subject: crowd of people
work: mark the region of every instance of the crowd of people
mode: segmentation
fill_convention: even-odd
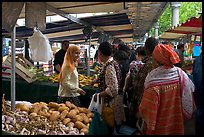
[[[127,45],[122,43],[117,46],[113,46],[108,42],[104,42],[99,45],[97,53],[99,63],[102,66],[100,70],[98,79],[94,80],[91,84],[98,82],[99,86],[99,94],[102,99],[111,106],[114,111],[115,127],[109,127],[110,134],[112,134],[114,129],[119,133],[121,125],[125,123],[127,125],[136,128],[137,120],[142,118],[144,122],[143,134],[148,135],[184,135],[184,121],[191,118],[195,110],[196,114],[195,116],[196,122],[196,134],[202,135],[203,121],[203,109],[202,72],[202,53],[195,60],[193,66],[193,80],[191,80],[184,70],[182,70],[183,59],[182,55],[183,49],[182,50],[183,44],[179,45],[177,50],[168,45],[159,43],[154,37],[150,37],[145,42],[144,46],[136,48],[136,50],[130,49]],[[69,46],[65,54],[64,60],[61,66],[61,70],[59,75],[60,83],[58,94],[59,98],[59,103],[68,100],[80,107],[80,102],[77,97],[81,94],[84,95],[85,91],[79,87],[78,83],[77,60],[79,59],[80,49],[76,46]]]

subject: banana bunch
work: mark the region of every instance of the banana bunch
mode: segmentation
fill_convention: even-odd
[[[96,83],[92,86],[95,88],[98,88],[98,83]]]
[[[47,79],[49,79],[49,80],[55,83],[58,83],[59,82],[58,75],[60,74],[55,73]]]
[[[90,82],[92,82],[92,81],[94,78],[94,76],[87,76],[80,74],[78,75],[79,81],[79,86],[82,87],[89,86]]]
[[[99,72],[100,68],[101,67],[97,66],[93,68],[95,69],[94,70],[97,72]]]

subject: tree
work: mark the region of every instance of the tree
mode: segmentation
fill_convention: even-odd
[[[198,17],[201,15],[198,13],[202,13],[202,2],[181,2],[181,5],[179,9],[179,23],[183,23],[184,22],[188,19],[192,17]],[[170,28],[171,28],[172,24],[172,9],[170,5],[168,5],[166,9],[159,19],[158,21],[159,25],[159,30],[158,35],[160,35]],[[154,27],[152,27],[151,31],[151,35],[154,36]]]

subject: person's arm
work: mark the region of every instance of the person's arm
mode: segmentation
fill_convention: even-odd
[[[127,88],[129,83],[130,83],[130,71],[129,71],[126,76],[124,84],[123,91],[126,91]]]
[[[107,87],[104,92],[103,90],[100,94],[100,96],[104,97],[105,96],[110,95],[108,96],[115,97],[117,95],[118,89],[118,83],[116,73],[114,66],[109,65],[108,67],[107,65],[105,77],[105,82],[107,86]]]
[[[92,86],[96,83],[98,83],[98,78],[97,78],[93,80],[88,84],[91,86]]]
[[[58,51],[55,55],[54,62],[54,66],[57,71],[60,72],[61,69],[60,64],[60,58],[59,53]]]
[[[61,69],[61,68],[59,64],[58,64],[54,66],[59,73]]]
[[[160,97],[158,93],[157,93],[159,90],[159,88],[153,87],[155,88],[151,88],[145,89],[141,102],[139,106],[139,110],[137,114],[136,112],[136,116],[138,116],[144,119],[144,120],[147,125],[145,126],[147,126],[147,130],[150,132],[154,131],[155,129],[157,117],[157,115],[159,108],[160,101],[159,97]]]

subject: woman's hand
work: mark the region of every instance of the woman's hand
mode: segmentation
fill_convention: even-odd
[[[97,84],[97,80],[99,79],[95,79],[88,84],[91,86],[93,86],[96,82]]]
[[[85,95],[87,93],[83,90],[81,89],[77,91],[79,92],[78,93],[82,95]]]
[[[142,118],[142,115],[138,112],[137,111],[135,116],[138,118]]]

